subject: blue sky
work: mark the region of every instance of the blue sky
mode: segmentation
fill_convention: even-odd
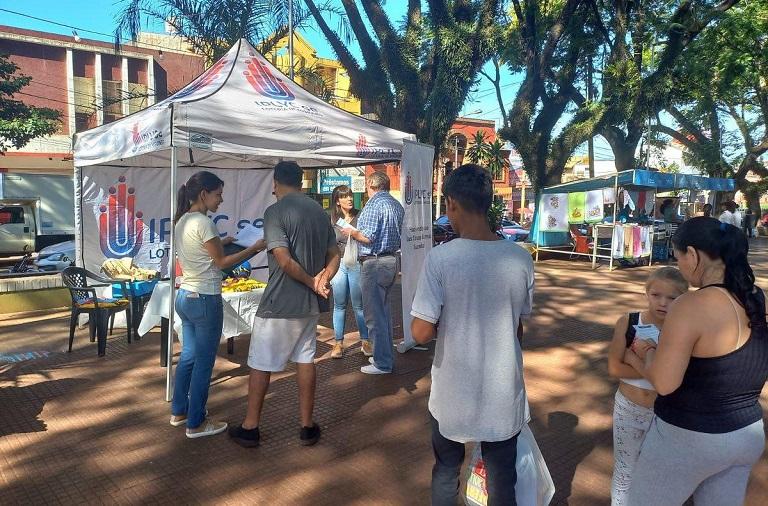
[[[34,0],[23,2],[16,0],[0,0],[0,8],[20,13],[26,16],[0,11],[0,24],[68,35],[72,33],[72,28],[57,25],[50,22],[76,27],[80,37],[107,41],[111,41],[116,24],[115,18],[126,2],[118,0]],[[498,128],[501,124],[501,115],[492,84],[482,77],[480,83],[470,95],[461,113],[472,117],[495,120]],[[334,58],[334,53],[320,32],[311,26],[301,31],[302,35],[317,49],[320,56]],[[503,72],[502,83],[505,99],[510,102],[521,77]],[[405,2],[390,2],[384,6],[393,20],[399,20],[405,13]],[[596,159],[613,158],[608,147],[604,142],[596,142]],[[157,23],[148,27],[147,31],[163,32],[163,24]],[[493,69],[489,64],[487,71],[492,75]],[[585,147],[577,152],[587,151]],[[332,20],[331,27],[336,24]],[[94,8],[95,3],[100,8]],[[30,16],[42,19],[33,19]]]

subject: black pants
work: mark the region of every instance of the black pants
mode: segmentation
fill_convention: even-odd
[[[430,415],[432,430],[432,444],[435,457],[435,464],[433,468],[431,489],[433,506],[456,506],[458,498],[460,482],[459,477],[465,454],[464,444],[447,439],[440,434],[438,421]],[[517,476],[516,471],[517,441],[518,434],[511,438],[501,442],[481,442],[481,448],[487,474],[486,483],[488,494],[488,506],[516,506],[515,488]]]

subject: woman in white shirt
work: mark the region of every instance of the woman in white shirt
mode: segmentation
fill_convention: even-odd
[[[228,256],[224,255],[223,244],[231,242],[231,237],[222,242],[216,227],[206,213],[216,211],[222,202],[223,181],[210,172],[200,171],[191,176],[189,180],[179,188],[174,233],[177,258],[183,272],[183,280],[176,294],[175,308],[182,322],[183,338],[182,352],[176,372],[170,423],[174,426],[186,425],[186,437],[195,438],[217,434],[226,430],[227,422],[214,422],[207,417],[206,405],[210,380],[223,327],[223,302],[221,296],[221,270],[246,260],[265,248],[265,242],[261,240],[245,250]]]

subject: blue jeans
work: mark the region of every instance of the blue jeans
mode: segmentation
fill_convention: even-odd
[[[347,300],[350,299],[355,316],[361,339],[368,340],[368,330],[365,322],[363,310],[363,302],[360,281],[360,265],[358,264],[351,268],[347,267],[342,263],[337,273],[331,281],[333,292],[333,324],[336,341],[343,341],[346,315]]]
[[[394,357],[393,352],[393,337],[392,318],[390,306],[391,290],[395,282],[398,268],[398,259],[392,255],[365,260],[361,266],[361,284],[364,314],[369,336],[373,340],[374,350],[374,366],[383,371],[391,372],[393,368]]]
[[[431,505],[436,506],[456,506],[458,497],[460,484],[459,476],[465,453],[465,448],[464,444],[447,439],[440,433],[438,421],[430,413],[430,418],[432,430],[432,444],[435,461],[432,472],[432,479],[431,490],[432,496]],[[515,488],[517,480],[516,462],[518,434],[509,439],[497,442],[481,442],[481,450],[486,470],[486,484],[488,495],[488,506],[502,505],[509,506],[516,506]]]
[[[176,293],[175,308],[182,322],[183,342],[181,355],[176,371],[171,409],[174,416],[187,415],[187,428],[196,428],[203,424],[211,375],[221,337],[223,322],[223,301],[220,295],[210,295],[198,294],[180,288]]]

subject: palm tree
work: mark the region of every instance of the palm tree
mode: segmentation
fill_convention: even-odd
[[[491,174],[494,180],[502,179],[503,171],[508,167],[508,159],[503,154],[504,145],[498,138],[494,142],[487,145],[487,155],[485,159],[486,166]]]
[[[490,145],[485,141],[485,132],[481,131],[477,131],[473,137],[473,143],[467,150],[466,155],[472,163],[479,164],[483,162],[488,158]]]
[[[278,42],[288,34],[288,5],[293,4],[294,28],[304,26],[310,14],[297,1],[281,0],[123,0],[124,8],[117,18],[117,27],[115,31],[115,42],[118,47],[125,35],[135,41],[142,27],[142,22],[158,21],[169,24],[179,35],[191,44],[195,52],[206,57],[208,64],[213,63],[226,53],[240,38],[245,38],[263,54],[273,49]]]

